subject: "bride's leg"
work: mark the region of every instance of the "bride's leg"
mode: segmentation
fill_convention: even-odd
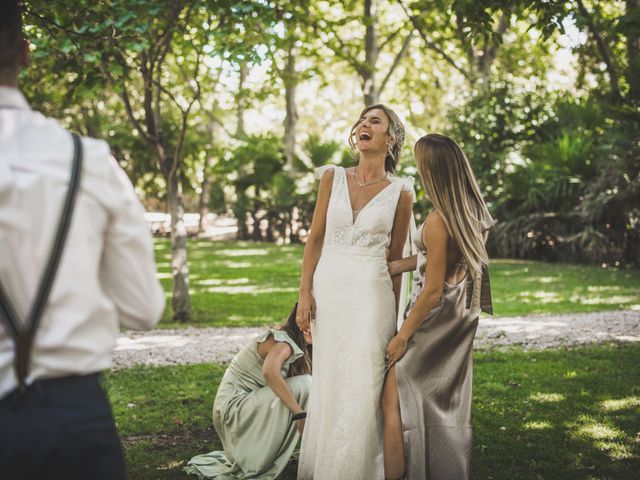
[[[396,380],[396,370],[394,365],[387,374],[383,390],[381,401],[384,423],[383,442],[384,462],[385,478],[391,480],[403,479],[405,475],[405,456],[400,407],[399,399]]]

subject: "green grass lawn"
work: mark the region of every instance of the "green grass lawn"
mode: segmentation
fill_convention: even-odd
[[[474,379],[474,470],[476,479],[510,480],[569,479],[637,479],[640,468],[640,345],[608,345],[564,350],[525,352],[515,349],[503,352],[476,353]],[[182,474],[182,467],[191,456],[221,448],[211,424],[211,408],[216,389],[225,368],[219,365],[194,365],[159,368],[139,367],[108,374],[105,380],[120,432],[123,437],[131,478],[137,480],[194,478]],[[282,478],[294,480],[296,465],[292,461]]]
[[[279,246],[273,244],[250,242],[215,242],[200,240],[189,240],[190,285],[194,324],[213,326],[255,326],[278,323],[286,316],[297,299],[300,265],[303,247],[299,245]],[[585,312],[627,308],[640,308],[640,270],[604,269],[593,266],[558,264],[512,260],[493,260],[490,266],[495,313],[499,316],[506,316],[545,313]],[[160,279],[169,296],[171,291],[171,263],[169,240],[157,239],[155,245]],[[171,308],[168,304],[161,326],[177,326],[171,323]]]

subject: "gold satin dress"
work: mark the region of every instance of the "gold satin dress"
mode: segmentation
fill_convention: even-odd
[[[407,480],[459,480],[470,479],[472,475],[472,432],[471,415],[472,393],[472,355],[473,343],[478,323],[480,308],[492,314],[488,274],[485,269],[481,282],[476,282],[476,286],[481,289],[475,300],[478,308],[471,308],[472,295],[467,295],[474,287],[474,281],[464,279],[454,285],[445,282],[442,298],[438,305],[431,311],[409,342],[406,355],[395,365],[405,447]],[[421,240],[423,224],[418,231],[414,242],[418,250],[418,263],[414,276],[411,300],[405,312],[405,318],[424,286],[426,258],[426,250]]]

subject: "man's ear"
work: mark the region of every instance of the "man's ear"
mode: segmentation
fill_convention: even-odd
[[[30,44],[28,40],[23,38],[19,55],[19,65],[21,68],[25,68],[29,65],[30,61],[30,50],[29,48]]]

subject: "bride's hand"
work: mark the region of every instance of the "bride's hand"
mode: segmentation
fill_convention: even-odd
[[[310,334],[310,322],[315,320],[316,306],[314,296],[310,293],[301,293],[298,300],[298,305],[296,315],[296,323],[303,333]]]
[[[296,421],[296,427],[300,435],[302,435],[304,430],[305,423],[305,419],[301,419]]]
[[[402,358],[405,353],[407,349],[407,340],[397,335],[391,339],[386,349],[385,359],[387,368],[390,368]]]

